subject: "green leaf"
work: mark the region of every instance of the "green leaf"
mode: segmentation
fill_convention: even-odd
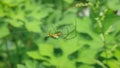
[[[0,17],[2,17],[6,15],[1,5],[0,7]]]
[[[25,19],[25,14],[23,10],[19,8],[18,7],[17,11],[9,11],[9,15],[10,19],[8,20],[11,25],[15,27],[20,27],[24,25]]]
[[[0,38],[2,38],[8,35],[9,35],[9,28],[8,30],[7,25],[3,24],[5,25],[1,25],[0,28]]]
[[[91,65],[87,65],[83,64],[78,67],[79,68],[95,68]]]
[[[37,68],[37,64],[36,61],[32,60],[24,60],[23,64],[24,62],[24,65],[20,64],[17,64],[17,68]]]
[[[12,26],[17,27],[21,27],[23,24],[23,22],[14,20],[12,20],[9,22]]]
[[[3,3],[10,6],[11,7],[15,6],[24,1],[25,0],[8,0],[10,1],[6,0],[3,0],[0,2],[4,2]],[[11,3],[12,3],[12,4],[11,5]]]
[[[17,68],[27,68],[25,66],[21,64],[17,64]]]
[[[95,49],[99,48],[98,49],[102,47],[103,45],[103,43],[100,35],[95,33],[94,33],[92,28],[93,26],[92,27],[92,23],[90,19],[91,18],[86,17],[85,18],[79,19],[77,19],[77,24],[76,28],[77,26],[77,30],[80,34],[79,35],[79,40],[80,40],[82,45],[87,44],[91,46],[91,48]],[[81,34],[82,34],[82,35],[81,36]],[[99,44],[98,45],[98,43],[99,43]],[[97,45],[97,46],[96,47],[96,45]]]
[[[120,26],[120,21],[116,21],[116,23],[114,23],[112,28],[115,35],[118,33],[119,33],[120,29],[119,24]]]
[[[54,50],[55,46],[52,44],[53,45],[49,44],[39,44],[39,50],[40,56],[44,56],[42,57],[46,58],[47,62],[44,61],[43,64],[48,65],[53,65],[60,68],[67,68],[65,67],[70,68],[75,68],[75,64],[74,66],[75,62],[68,59],[67,56],[78,50],[80,46],[78,45],[77,44],[75,38],[74,40],[68,41],[66,42],[62,40],[53,40],[54,43],[56,41],[55,45],[56,43],[60,43],[59,44],[57,47],[61,49],[62,49],[63,52],[61,56],[57,57],[54,55]],[[71,42],[72,41],[74,42]]]
[[[27,55],[32,58],[34,59],[43,60],[45,59],[41,56],[40,55],[38,51],[29,51],[31,52],[27,52]]]
[[[66,25],[66,24],[71,25],[69,24],[73,25],[77,22],[76,21],[77,16],[74,14],[78,11],[75,9],[71,9],[69,10],[64,13],[64,18],[63,16],[62,20],[57,19],[59,20],[55,23],[58,23],[56,24],[57,26]]]
[[[55,58],[57,59],[54,58],[50,61],[52,65],[55,65],[56,67],[57,68],[75,68],[75,64],[74,66],[75,62],[68,59],[64,57],[59,57],[61,58]]]
[[[116,27],[113,27],[115,23],[116,24],[116,23],[120,23],[120,20],[119,19],[120,19],[120,17],[116,15],[115,15],[115,13],[113,13],[113,11],[110,10],[106,13],[104,21],[102,23],[103,24],[103,30],[104,32],[108,32],[108,33],[115,29],[114,28],[116,28]],[[111,28],[112,26],[113,28]],[[111,28],[111,29],[110,29]]]
[[[102,57],[107,58],[112,58],[113,57],[113,53],[109,50],[106,50],[102,52],[101,55]]]
[[[31,60],[26,60],[25,62],[25,66],[28,68],[37,68],[36,62]]]
[[[79,46],[79,44],[76,38],[74,39],[69,40],[71,39],[67,40],[69,41],[66,41],[62,40],[64,41],[59,41],[59,46],[63,51],[65,56],[67,56],[73,53],[78,50],[80,50],[78,49],[82,46]]]
[[[120,62],[116,61],[117,60],[108,60],[107,63],[108,61],[107,65],[108,64],[110,68],[119,68],[120,66],[119,62],[120,63]]]
[[[76,23],[77,21],[77,25],[76,28],[77,26],[77,31],[80,32],[87,33],[91,32],[92,29],[91,22],[90,18],[84,17],[86,18],[78,19],[77,17]]]
[[[66,2],[70,4],[73,3],[74,0],[63,0]]]
[[[120,1],[118,0],[110,0],[112,1],[107,1],[107,4],[110,9],[116,10],[120,10]]]
[[[119,60],[120,63],[120,50],[115,50],[115,55],[114,53],[115,57]]]
[[[28,31],[34,32],[41,33],[40,22],[38,21],[31,21],[33,22],[29,22],[25,23],[25,26]]]
[[[91,18],[85,17],[81,19],[77,19],[77,24],[76,28],[77,26],[77,30],[79,33],[79,39],[80,43],[83,48],[83,50],[81,49],[79,49],[79,56],[77,61],[80,62],[82,62],[88,64],[94,64],[95,62],[95,58],[96,54],[100,51],[103,46],[104,43],[103,42],[100,35],[95,33],[96,32],[93,32],[92,26],[93,28],[91,20],[89,19]],[[89,48],[84,49],[84,47],[88,46],[87,47]]]
[[[53,57],[53,52],[54,46],[49,44],[40,44],[39,46],[39,50],[40,54],[44,56],[48,56]]]
[[[95,58],[97,51],[92,49],[87,49],[85,50],[81,50],[79,54],[79,56],[77,60],[78,62],[82,62],[86,64],[94,64],[95,62]]]

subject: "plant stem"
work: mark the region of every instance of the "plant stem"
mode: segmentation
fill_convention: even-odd
[[[19,47],[17,41],[16,40],[14,41],[16,48],[16,54],[18,58],[18,62],[20,63],[21,62],[21,58],[19,50]]]
[[[7,39],[4,40],[6,40],[5,44],[6,42],[6,52],[7,56],[6,63],[8,65],[5,65],[9,68],[12,68],[10,58],[10,53],[8,45],[9,45]]]

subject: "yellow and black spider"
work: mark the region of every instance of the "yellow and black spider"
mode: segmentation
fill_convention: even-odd
[[[57,39],[62,35],[62,32],[57,32],[53,34],[51,34],[51,33],[47,35],[47,37],[51,37]]]
[[[76,34],[77,32],[76,32],[76,24],[75,25],[73,25],[72,24],[71,25],[69,24],[69,25],[62,25],[56,28],[56,32],[53,32],[53,33],[48,33],[45,38],[47,40],[49,38],[59,39],[60,38],[66,39],[67,41],[68,39],[72,39],[72,38],[76,37],[77,34]],[[73,36],[73,35],[75,35]],[[73,34],[74,33],[74,34]]]

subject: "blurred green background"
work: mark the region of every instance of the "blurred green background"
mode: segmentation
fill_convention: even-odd
[[[0,0],[0,68],[120,68],[120,0]],[[59,36],[58,32],[62,33]]]

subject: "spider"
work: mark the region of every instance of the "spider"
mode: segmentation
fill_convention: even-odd
[[[48,33],[45,38],[47,40],[49,38],[59,39],[59,38],[62,38],[68,40],[68,39],[71,39],[73,38],[76,37],[76,33],[78,33],[76,32],[76,24],[75,25],[72,25],[72,24],[67,24],[66,25],[64,24],[64,25],[60,25],[56,27],[56,33],[54,28],[54,32],[53,33]],[[71,35],[73,36],[71,37]],[[74,33],[74,34],[73,33]],[[72,35],[73,34],[73,35]],[[74,35],[74,36],[73,35]]]
[[[56,39],[60,38],[58,37],[62,35],[62,32],[57,32],[53,34],[48,34],[47,37],[51,37]]]

